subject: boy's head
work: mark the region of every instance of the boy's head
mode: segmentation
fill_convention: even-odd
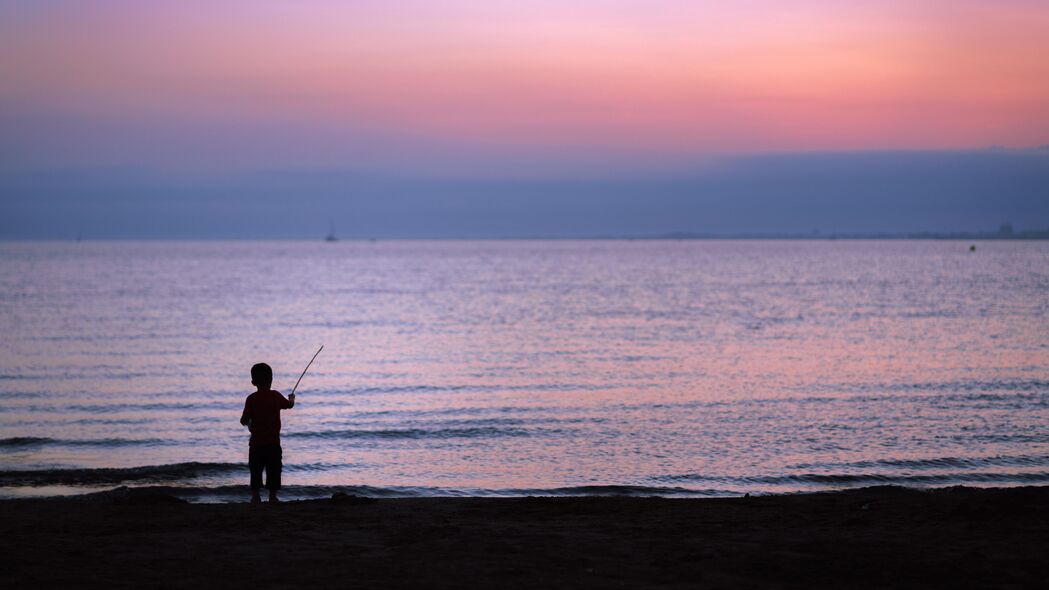
[[[272,369],[267,363],[258,363],[251,367],[251,383],[261,390],[267,390],[271,387],[272,381]]]

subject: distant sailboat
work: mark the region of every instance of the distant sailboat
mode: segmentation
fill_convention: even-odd
[[[338,239],[335,233],[334,226],[332,222],[330,222],[329,232],[325,238],[325,242],[337,242]]]

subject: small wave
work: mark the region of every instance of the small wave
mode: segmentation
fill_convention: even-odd
[[[336,493],[340,492],[352,495],[380,498],[447,497],[461,497],[475,495],[463,490],[444,488],[401,486],[382,487],[363,485],[284,485],[281,489],[282,499],[312,499],[327,498]],[[190,500],[227,502],[245,501],[250,495],[249,485],[198,486],[157,485],[133,486],[137,489],[144,489],[164,493]]]
[[[675,475],[658,477],[656,481],[677,482],[710,482],[725,485],[771,485],[775,486],[812,485],[842,486],[871,484],[882,485],[916,485],[939,484],[953,485],[967,483],[1028,483],[1049,482],[1049,472],[956,472],[935,474],[894,474],[872,473],[844,474],[800,474],[773,476],[743,476],[737,477],[707,476],[695,474]]]
[[[15,447],[36,446],[46,444],[53,441],[54,439],[39,437],[13,437],[0,439],[0,447]]]
[[[160,439],[132,439],[116,438],[94,439],[58,439],[43,437],[14,437],[12,438],[0,439],[0,447],[32,447],[48,445],[63,446],[97,446],[108,447],[150,445],[177,444],[172,441]]]
[[[710,489],[695,489],[680,487],[629,485],[585,485],[554,488],[516,489],[503,491],[503,493],[516,496],[520,495],[525,496],[637,496],[641,497],[652,496],[686,496],[690,497],[701,496],[713,496],[736,495],[738,494],[724,490]]]
[[[1005,391],[1042,397],[1049,388],[1049,380],[1036,379],[975,379],[940,381],[892,382],[825,383],[808,385],[805,389],[827,391],[860,393],[875,392],[943,392],[960,395],[988,393],[997,395],[986,399],[1000,399]],[[975,399],[963,397],[959,399]]]
[[[947,457],[920,459],[887,459],[822,465],[822,467],[840,468],[857,470],[868,469],[876,469],[884,467],[902,469],[933,469],[999,467],[1028,467],[1049,465],[1049,456],[1041,455],[1002,455],[989,457]],[[794,469],[808,469],[821,466],[812,464],[799,464],[792,467]]]
[[[418,486],[394,486],[384,487],[364,485],[288,485],[282,487],[282,496],[286,499],[315,499],[328,498],[337,493],[376,498],[468,497],[507,498],[543,497],[717,497],[739,496],[738,492],[726,490],[708,489],[700,490],[675,487],[628,485],[594,485],[548,488],[523,488],[501,489],[473,488],[449,488]],[[209,502],[244,502],[250,496],[248,485],[194,486],[166,485],[145,485],[131,485],[137,489],[155,491],[194,501]],[[66,482],[56,484],[70,486],[65,495],[74,494],[85,489]],[[97,485],[106,485],[97,481],[92,492],[81,497],[89,497],[97,493]],[[11,487],[3,495],[11,496]],[[110,486],[122,482],[109,482]]]
[[[1049,443],[1049,432],[1042,432],[1028,433],[1024,432],[1012,433],[1002,433],[989,432],[949,436],[950,440],[969,444],[977,443],[990,444],[1002,443],[1011,444],[1042,444]]]
[[[366,327],[387,327],[418,328],[418,324],[413,322],[399,321],[384,319],[377,320],[352,320],[330,321],[298,322],[288,321],[280,322],[280,327],[293,328],[333,328],[340,329]]]
[[[339,389],[311,389],[310,394],[313,399],[343,398],[357,396],[441,393],[496,393],[522,391],[531,392],[554,391],[558,392],[581,391],[600,391],[607,388],[607,384],[581,383],[536,383],[491,385],[481,384],[446,384],[442,385],[430,384],[374,386]]]
[[[471,428],[411,429],[351,430],[293,432],[282,435],[288,438],[352,439],[435,439],[517,437],[532,436],[543,431],[533,429],[515,428],[480,427]]]
[[[13,400],[44,398],[48,396],[48,393],[36,391],[15,391],[9,390],[7,391],[0,391],[0,399]]]
[[[227,474],[240,470],[246,470],[246,465],[239,463],[208,463],[189,462],[183,463],[122,468],[100,468],[90,469],[84,468],[11,471],[0,471],[0,486],[88,485],[98,485],[140,481],[168,481],[189,479],[206,476]]]
[[[115,403],[93,404],[51,405],[35,405],[0,407],[0,412],[16,412],[20,414],[43,413],[43,414],[77,412],[106,414],[120,412],[179,412],[207,410],[220,410],[232,412],[237,412],[243,405],[230,402],[206,402],[198,403],[186,402],[184,403]]]

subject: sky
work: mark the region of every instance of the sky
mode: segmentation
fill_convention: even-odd
[[[729,2],[642,0],[569,1],[359,0],[248,1],[0,0],[0,238],[95,237],[314,237],[332,222],[348,237],[554,237],[675,232],[939,231],[992,229],[1005,220],[1023,228],[1049,228],[1049,148],[1049,98],[1049,4],[1043,0],[740,0]]]

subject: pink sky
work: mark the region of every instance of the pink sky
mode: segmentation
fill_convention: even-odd
[[[298,141],[315,152],[378,137],[471,146],[547,150],[643,151],[660,154],[744,152],[775,150],[940,149],[1049,144],[1049,3],[1042,0],[955,0],[670,2],[661,0],[488,2],[397,0],[373,1],[251,2],[141,2],[30,1],[7,3],[0,11],[0,101],[5,123],[17,122],[25,143],[19,156],[88,149],[77,138],[24,122],[55,120],[116,130],[100,149],[131,154],[145,120],[163,137],[175,130],[235,145],[240,136],[246,160],[296,159],[283,149],[253,150],[249,143]]]

